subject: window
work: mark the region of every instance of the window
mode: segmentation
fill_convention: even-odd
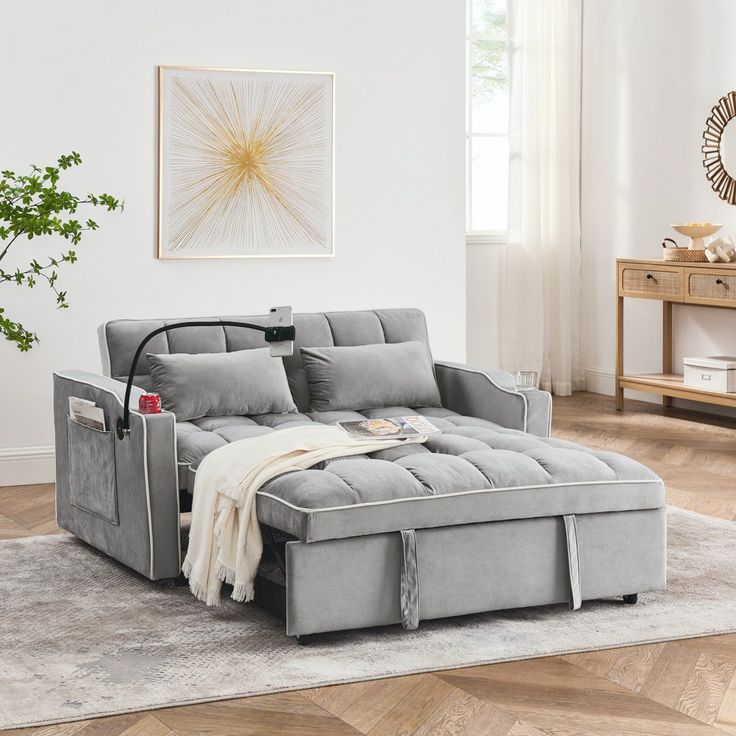
[[[468,242],[505,242],[508,223],[509,142],[508,53],[506,0],[467,0],[466,58],[467,62],[466,145],[467,186],[466,199],[466,217]]]

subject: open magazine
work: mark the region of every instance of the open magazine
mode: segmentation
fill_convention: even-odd
[[[80,424],[101,431],[105,431],[105,421],[103,409],[96,406],[95,402],[77,397],[69,396],[69,413],[70,417]]]
[[[422,415],[405,416],[346,422],[339,422],[338,425],[354,439],[402,439],[427,435],[440,432],[438,428]]]

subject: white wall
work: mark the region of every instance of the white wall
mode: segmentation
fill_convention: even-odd
[[[498,273],[501,249],[507,246],[496,244],[472,244],[467,247],[466,261],[467,269],[467,362],[478,367],[495,368],[499,366],[498,322],[499,315],[498,292]]]
[[[583,361],[589,390],[614,393],[615,343],[615,258],[661,258],[661,240],[667,236],[686,241],[669,228],[669,223],[707,220],[724,224],[723,233],[736,236],[736,208],[721,201],[711,189],[705,176],[700,149],[705,122],[718,98],[736,87],[736,63],[733,50],[733,30],[736,25],[736,3],[728,0],[585,0],[583,44],[582,225],[583,277]],[[468,246],[468,360],[489,367],[497,364],[497,271],[500,246]],[[675,306],[674,364],[679,371],[684,355],[736,354],[736,313],[725,310]],[[661,303],[641,300],[626,300],[626,370],[633,372],[657,372],[661,370]],[[638,398],[660,400],[652,394],[630,394]]]
[[[0,343],[0,484],[47,479],[52,442],[51,373],[60,368],[100,369],[95,329],[101,321],[121,317],[181,316],[260,313],[273,304],[290,303],[299,311],[418,305],[426,311],[435,356],[458,360],[465,357],[464,173],[464,4],[447,0],[432,3],[430,13],[422,0],[376,0],[370,4],[329,0],[262,2],[255,0],[168,0],[125,2],[78,0],[62,3],[45,0],[40,3],[12,3],[5,8],[0,31],[0,62],[4,107],[0,122],[2,167],[21,169],[29,162],[45,163],[72,149],[82,153],[86,165],[63,182],[73,189],[111,192],[127,200],[123,215],[100,215],[101,231],[88,235],[78,250],[81,262],[63,270],[61,286],[69,292],[71,309],[55,312],[51,293],[2,287],[0,301],[10,315],[38,332],[43,342],[23,356],[8,343]],[[161,64],[332,71],[336,72],[336,255],[334,259],[221,260],[184,262],[155,260],[156,65]],[[34,255],[57,250],[59,245],[35,240],[16,249]]]
[[[586,0],[584,12],[582,198],[583,290],[584,318],[583,331],[584,365],[589,371],[589,384],[599,391],[614,392],[615,258],[661,258],[661,240],[666,236],[683,239],[668,228],[671,222],[706,221],[724,223],[723,233],[736,236],[736,208],[721,201],[706,181],[700,150],[705,121],[717,99],[736,87],[736,67],[733,49],[733,30],[736,25],[736,4],[731,0]],[[680,370],[684,355],[736,354],[736,313],[725,310],[675,306],[675,370]],[[642,300],[626,300],[626,371],[660,372],[661,304]]]

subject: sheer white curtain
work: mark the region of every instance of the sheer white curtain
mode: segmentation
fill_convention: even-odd
[[[581,306],[580,193],[581,0],[508,0],[510,49],[510,130],[511,152],[509,239],[501,257],[499,293],[499,356],[505,370],[538,370],[542,388],[563,396],[583,387],[579,339]]]

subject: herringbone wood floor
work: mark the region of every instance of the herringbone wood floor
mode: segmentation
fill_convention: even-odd
[[[309,735],[366,734],[370,736],[482,735],[487,736],[557,736],[657,734],[671,736],[736,733],[736,634],[495,665],[199,705],[187,706],[36,729],[20,729],[7,734],[46,736],[153,736],[210,734]],[[670,503],[726,519],[736,518],[736,423],[630,402],[625,413],[616,415],[611,398],[582,393],[555,401],[554,435],[591,446],[625,453],[651,466],[666,480]],[[0,539],[54,533],[52,486],[0,488]]]

